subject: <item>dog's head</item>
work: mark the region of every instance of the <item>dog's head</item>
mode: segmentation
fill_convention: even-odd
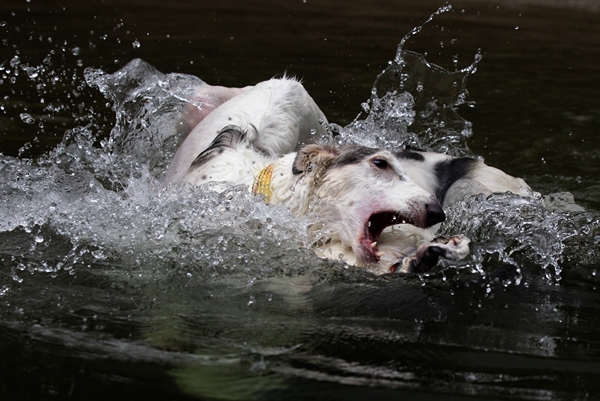
[[[361,264],[377,263],[381,257],[377,243],[384,229],[393,225],[407,224],[422,228],[428,228],[445,220],[445,214],[435,197],[413,182],[395,156],[388,150],[354,146],[337,147],[322,145],[307,145],[299,151],[294,162],[293,171],[297,181],[310,191],[308,213],[318,218],[324,228],[345,245],[351,247]]]

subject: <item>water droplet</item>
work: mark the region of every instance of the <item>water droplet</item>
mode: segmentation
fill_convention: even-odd
[[[80,55],[81,49],[78,47],[74,47],[71,51],[74,56],[76,56]]]
[[[38,77],[39,75],[38,70],[35,68],[28,67],[27,69],[26,67],[26,72],[29,78],[30,79],[34,79]]]
[[[132,42],[132,46],[135,48],[140,48],[141,46],[140,42],[137,39]]]
[[[35,120],[30,114],[26,113],[21,113],[20,116],[21,119],[24,123],[29,124],[34,124],[35,122]]]
[[[5,295],[10,291],[10,287],[9,287],[6,285],[5,285],[1,288],[0,289],[0,297],[4,296]]]

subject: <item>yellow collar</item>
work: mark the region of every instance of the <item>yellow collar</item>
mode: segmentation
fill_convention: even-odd
[[[269,203],[272,195],[271,184],[273,169],[275,164],[271,164],[261,170],[255,178],[253,183],[252,190],[253,195],[263,195],[266,203]]]

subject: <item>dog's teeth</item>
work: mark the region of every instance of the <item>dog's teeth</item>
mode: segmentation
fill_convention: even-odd
[[[371,244],[371,248],[375,249],[377,245],[377,242],[374,242]]]
[[[385,256],[385,252],[375,252],[375,256],[379,258],[381,258],[384,254]]]

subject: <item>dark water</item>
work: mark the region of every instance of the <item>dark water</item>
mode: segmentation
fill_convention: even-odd
[[[600,398],[600,297],[599,292],[600,140],[595,132],[600,120],[599,11],[594,2],[481,1],[452,3],[452,10],[437,16],[404,44],[403,69],[393,63],[399,41],[445,3],[396,1],[335,2],[331,1],[256,2],[43,2],[34,0],[0,4],[0,146],[0,393],[5,400],[202,399],[498,399],[571,400]],[[155,189],[180,139],[176,121],[197,76],[210,83],[230,86],[247,85],[285,73],[300,77],[343,140],[389,146],[409,139],[431,149],[484,157],[486,162],[525,179],[543,197],[532,201],[504,195],[471,199],[450,209],[443,231],[464,233],[474,241],[473,254],[461,263],[442,265],[428,275],[373,276],[362,270],[318,259],[307,249],[306,221],[256,201],[239,187],[218,195],[195,187],[158,195]],[[445,69],[426,66],[423,56]],[[453,106],[466,89],[466,102]]]

